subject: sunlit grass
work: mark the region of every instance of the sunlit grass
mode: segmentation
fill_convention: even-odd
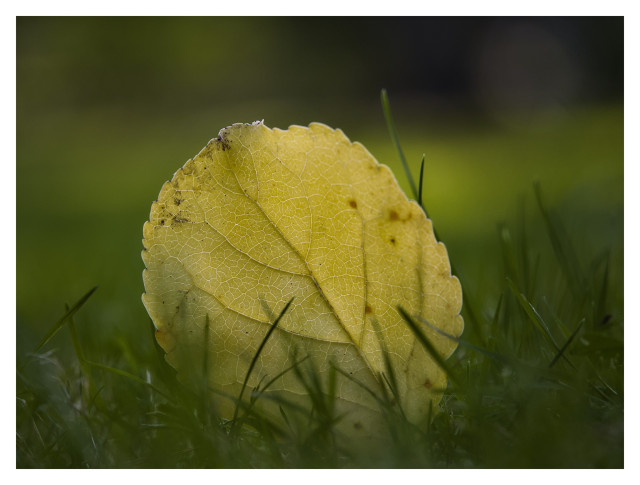
[[[393,446],[382,461],[368,461],[364,456],[337,448],[332,438],[331,388],[342,375],[333,375],[334,383],[311,379],[313,375],[294,368],[309,392],[313,418],[302,428],[281,429],[244,405],[238,407],[237,420],[252,426],[239,428],[217,417],[211,400],[201,391],[190,389],[175,381],[174,371],[163,362],[161,349],[148,349],[129,355],[135,342],[122,343],[125,351],[116,355],[109,349],[120,340],[118,335],[111,335],[107,346],[93,340],[90,330],[79,336],[70,311],[64,316],[77,358],[66,360],[52,345],[55,339],[43,341],[43,347],[34,353],[18,348],[17,463],[19,467],[372,467],[621,467],[623,463],[623,324],[621,282],[610,279],[608,247],[581,261],[575,252],[565,253],[572,242],[559,230],[559,219],[546,226],[547,237],[555,241],[555,251],[526,244],[526,235],[506,225],[497,232],[502,244],[502,278],[486,282],[500,295],[497,304],[478,303],[472,294],[465,294],[465,330],[455,354],[444,365],[453,384],[446,392],[429,428],[414,430],[392,406],[381,406],[392,426]],[[420,325],[428,325],[405,313],[406,320],[419,331]],[[288,417],[301,411],[281,406],[283,416]],[[387,369],[389,392],[393,392],[392,370]],[[246,391],[259,399],[260,389]],[[145,339],[154,340],[150,326]],[[545,220],[553,215],[542,208]],[[79,300],[90,307],[91,298]],[[91,321],[82,324],[91,330]]]
[[[623,312],[621,195],[602,187],[607,197],[595,197],[587,204],[572,190],[571,175],[582,185],[597,176],[616,187],[622,176],[617,150],[598,146],[584,172],[558,165],[558,159],[539,164],[542,183],[531,188],[530,179],[521,181],[529,195],[523,199],[504,170],[518,152],[526,165],[536,159],[535,137],[510,148],[501,135],[467,136],[462,143],[436,142],[425,158],[424,177],[408,183],[396,165],[397,179],[424,195],[424,201],[463,285],[465,330],[452,357],[441,363],[451,381],[430,424],[421,429],[407,422],[394,402],[395,375],[389,359],[382,379],[386,384],[377,399],[389,425],[390,444],[381,456],[343,448],[335,428],[334,390],[339,380],[349,378],[337,369],[321,380],[302,355],[288,372],[294,373],[308,392],[311,413],[284,401],[279,404],[281,423],[260,414],[254,402],[264,398],[268,382],[255,389],[243,388],[245,401],[238,400],[234,420],[220,419],[208,388],[179,383],[154,338],[152,325],[140,303],[142,263],[139,258],[141,226],[158,187],[175,169],[173,155],[164,170],[148,170],[158,153],[147,156],[144,138],[133,145],[129,160],[115,160],[92,174],[105,184],[105,193],[90,194],[84,207],[64,209],[90,188],[64,183],[64,177],[78,177],[71,159],[68,171],[33,180],[38,189],[54,199],[64,193],[62,208],[49,207],[41,224],[50,226],[49,254],[62,254],[65,273],[56,259],[43,266],[59,278],[37,277],[49,298],[75,288],[76,302],[65,307],[60,301],[60,316],[43,325],[31,323],[38,312],[27,307],[40,300],[34,289],[37,247],[28,235],[39,234],[33,227],[19,222],[19,238],[27,244],[19,252],[16,436],[17,467],[603,467],[623,467]],[[142,194],[106,207],[103,202],[119,183],[134,183],[121,173],[130,165]],[[84,215],[91,215],[96,247],[68,237]],[[417,134],[409,134],[406,153],[414,177],[417,173]],[[412,315],[403,315],[428,351],[431,345],[419,329],[429,324]],[[496,183],[476,192],[471,188],[489,166]],[[19,206],[19,216],[28,219],[42,206],[32,199]],[[118,222],[132,229],[115,234],[105,246],[105,229]],[[396,159],[388,136],[377,143],[389,145],[380,160],[393,165]],[[495,153],[494,162],[461,166],[463,157],[488,158]],[[562,147],[562,139],[547,131],[536,140]],[[80,159],[96,146],[88,139],[75,148]],[[121,286],[114,284],[113,261],[121,262]],[[598,168],[598,157],[611,157],[613,168]],[[140,212],[123,212],[126,204],[141,204]],[[584,150],[599,144],[597,133]],[[18,174],[24,181],[29,164]],[[550,168],[557,177],[549,183]],[[587,120],[571,130],[585,128]],[[498,249],[485,251],[488,243]],[[614,130],[615,122],[603,124]]]

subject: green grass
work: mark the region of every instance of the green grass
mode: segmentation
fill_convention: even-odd
[[[108,193],[86,191],[87,205],[72,205],[73,195],[55,188],[65,174],[57,172],[30,180],[72,211],[39,220],[42,226],[61,224],[63,237],[50,242],[64,260],[50,262],[51,268],[89,265],[87,282],[58,270],[59,280],[44,277],[43,284],[84,289],[45,327],[30,324],[39,315],[28,306],[39,299],[29,284],[32,267],[28,245],[19,252],[17,372],[16,467],[93,467],[482,467],[608,467],[623,467],[623,267],[621,197],[607,187],[619,187],[616,170],[608,179],[592,167],[584,170],[582,181],[598,176],[608,197],[588,197],[555,179],[530,188],[526,197],[519,199],[511,192],[494,194],[481,217],[469,217],[469,224],[447,221],[456,196],[467,209],[474,201],[464,202],[472,181],[457,164],[457,158],[480,153],[485,140],[470,136],[455,156],[436,145],[424,162],[425,181],[409,182],[424,199],[463,286],[465,329],[455,354],[443,364],[451,380],[429,426],[421,430],[408,423],[393,405],[394,381],[391,367],[384,372],[389,392],[378,399],[389,424],[392,444],[383,450],[382,457],[342,448],[334,433],[335,415],[332,396],[337,382],[346,377],[338,370],[321,382],[302,356],[292,370],[307,389],[312,412],[308,416],[295,406],[280,405],[286,428],[259,415],[252,404],[269,383],[243,392],[248,401],[239,402],[235,421],[221,420],[205,387],[181,385],[156,344],[150,320],[141,321],[139,307],[134,311],[117,307],[118,300],[139,298],[138,286],[124,277],[121,289],[111,284],[103,286],[98,275],[105,274],[90,244],[63,235],[73,234],[74,213],[90,213],[96,241],[101,238],[100,223],[134,200],[144,207],[125,223],[140,228],[153,193],[121,201]],[[127,264],[139,271],[139,239],[130,242],[125,231],[114,236],[112,252],[122,261],[122,252],[127,250]],[[24,235],[37,233],[27,216],[38,201],[25,199],[18,211],[19,240],[35,244]],[[128,178],[116,177],[128,161],[115,158],[114,182],[136,179],[134,173],[149,174],[148,167],[131,166]],[[504,175],[502,158],[511,152],[494,139],[496,179]],[[424,322],[404,315],[428,351],[430,343],[419,331]],[[96,146],[80,137],[74,148],[84,156]],[[441,157],[453,164],[457,187],[437,160]],[[92,198],[114,202],[91,213]],[[130,145],[131,156],[144,157],[146,146]],[[570,179],[571,167],[558,167],[557,179]],[[519,142],[523,165],[534,156]],[[167,174],[154,175],[148,186],[157,188]],[[408,161],[420,159],[412,148],[406,152]],[[618,166],[616,150],[604,151]],[[30,167],[18,166],[23,181]],[[473,239],[489,230],[492,237]],[[572,129],[584,132],[585,122]],[[553,147],[563,146],[551,135]],[[508,210],[492,210],[502,203]]]

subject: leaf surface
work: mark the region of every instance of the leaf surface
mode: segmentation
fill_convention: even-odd
[[[202,354],[208,353],[206,379],[213,388],[237,397],[251,362],[273,319],[291,298],[295,299],[260,355],[248,383],[250,389],[282,372],[305,355],[322,383],[334,364],[353,379],[339,379],[335,392],[350,427],[367,432],[379,409],[374,399],[355,380],[375,391],[384,385],[385,359],[381,350],[385,347],[395,371],[403,411],[416,424],[426,420],[430,401],[438,402],[447,378],[427,354],[397,311],[398,305],[449,334],[459,337],[464,326],[460,313],[462,298],[460,283],[451,273],[445,246],[435,240],[432,225],[418,205],[405,197],[388,167],[379,164],[361,144],[350,142],[342,132],[314,122],[308,127],[292,126],[288,130],[270,129],[258,121],[252,124],[236,124],[222,130],[199,154],[178,170],[170,182],[165,183],[144,227],[144,303],[156,327],[157,340],[167,353],[166,358],[186,381],[195,376]],[[272,383],[268,390],[301,404],[307,393],[294,373],[289,371]],[[425,326],[424,331],[444,358],[455,350],[455,343]],[[232,404],[219,399],[222,415],[232,414]],[[211,327],[205,332],[207,317]]]

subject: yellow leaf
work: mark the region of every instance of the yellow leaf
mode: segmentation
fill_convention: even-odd
[[[222,130],[194,159],[188,161],[162,189],[144,228],[144,304],[156,327],[156,338],[183,380],[195,379],[206,355],[206,378],[211,388],[238,397],[250,363],[274,318],[292,297],[296,297],[259,358],[248,382],[248,390],[265,383],[305,356],[321,382],[326,382],[333,364],[354,380],[339,375],[335,391],[337,409],[345,414],[340,426],[350,435],[366,435],[379,425],[379,405],[355,380],[382,396],[385,367],[382,345],[386,347],[396,373],[401,405],[409,420],[420,425],[427,419],[430,402],[438,403],[447,378],[427,354],[397,311],[398,305],[455,337],[462,332],[460,283],[451,273],[445,246],[435,240],[432,225],[418,205],[405,197],[388,167],[379,164],[360,143],[351,143],[342,132],[314,122],[308,127],[291,126],[288,130],[270,129],[258,121],[252,124],[236,124]],[[288,372],[275,380],[266,392],[309,408],[308,395],[295,372]],[[448,358],[456,344],[425,326],[424,331],[442,355]],[[218,396],[219,411],[228,418],[233,414],[233,401]]]

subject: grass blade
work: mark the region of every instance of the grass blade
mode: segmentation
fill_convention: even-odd
[[[208,346],[210,331],[210,327],[209,314],[207,313],[205,318],[204,337],[204,343],[202,363],[201,386],[201,417],[205,425],[208,426],[211,424],[211,415],[208,411],[211,404],[208,391],[209,383],[209,371],[210,367],[209,362],[209,346]]]
[[[609,275],[609,271],[610,255],[611,254],[607,253],[605,261],[605,267],[600,290],[598,296],[598,302],[596,308],[596,314],[594,317],[594,321],[598,321],[603,322],[606,317],[610,318],[610,314],[608,316],[605,310],[607,302],[607,290]]]
[[[36,353],[61,329],[68,319],[72,316],[81,308],[97,289],[99,287],[95,286],[90,290],[70,309],[64,314],[59,321],[55,323],[35,348],[33,352]]]
[[[384,114],[390,135],[398,152],[400,158],[412,192],[414,200],[420,200],[419,197],[415,182],[411,173],[405,157],[400,144],[391,113],[390,105],[386,89],[382,89],[381,94],[381,101]]]
[[[512,292],[523,309],[531,321],[541,332],[547,341],[553,346],[556,351],[559,351],[560,349],[553,336],[550,330],[536,309],[529,301],[524,294],[521,293],[517,288],[515,284],[508,276],[506,279]]]
[[[440,329],[418,316],[414,317],[420,322],[428,326],[436,332],[464,347],[477,352],[503,364],[514,364],[507,357],[475,345],[452,335]]]
[[[77,333],[74,321],[73,316],[68,316],[68,326],[73,348],[81,369],[86,377],[89,386],[82,385],[83,391],[82,395],[85,402],[92,402],[91,395],[95,391],[95,386],[90,366],[86,362],[86,357],[78,336]],[[65,311],[69,311],[68,305],[65,305]]]
[[[70,333],[73,348],[76,354],[76,356],[81,366],[85,367],[84,366],[85,357],[84,352],[80,344],[79,340],[72,315],[68,315],[68,325]],[[65,303],[65,311],[69,314],[69,306]]]
[[[244,406],[245,412],[242,418],[238,418],[238,423],[241,424],[248,416],[252,414],[254,406],[259,399],[264,396],[269,387],[273,384],[280,378],[298,366],[310,357],[308,355],[299,360],[296,360],[293,364],[276,375],[261,388],[259,387],[254,390],[251,394],[249,403]],[[236,400],[236,404],[240,403]],[[286,425],[289,425],[288,421]]]
[[[555,364],[563,355],[565,351],[574,339],[585,322],[585,317],[579,323],[574,331],[556,355],[549,365],[549,368],[552,368]]]
[[[120,369],[95,362],[87,360],[85,360],[84,363],[90,366],[113,373],[120,376],[125,377],[150,388],[167,399],[168,401],[173,402],[173,398],[149,382],[133,374],[126,371]]]
[[[584,290],[584,279],[581,267],[575,252],[572,247],[568,237],[562,233],[561,228],[557,222],[553,220],[551,215],[546,209],[543,204],[540,183],[536,182],[534,186],[535,195],[539,209],[544,221],[557,260],[566,277],[573,295],[579,301]]]
[[[238,404],[242,399],[248,380],[261,353],[268,340],[277,327],[278,324],[290,306],[294,299],[293,296],[284,307],[267,332],[258,349],[253,357],[246,375],[235,407],[233,419],[234,425],[237,418],[239,408]]]
[[[260,396],[273,384],[280,378],[301,364],[309,358],[309,355],[308,355],[294,362],[293,364],[282,371],[275,376],[269,381],[260,389],[257,390],[255,394],[258,396]]]
[[[505,268],[505,273],[513,279],[516,280],[518,275],[516,258],[514,253],[513,242],[509,229],[502,223],[498,228],[498,230],[500,239],[501,251]]]
[[[531,274],[530,261],[528,244],[529,240],[527,236],[525,203],[521,199],[520,208],[520,250],[520,258],[521,262],[523,286],[526,293],[530,295],[530,289],[534,287],[531,286],[530,275]]]
[[[422,331],[419,326],[405,310],[400,305],[397,308],[402,317],[409,326],[425,349],[437,364],[445,373],[454,385],[458,386],[457,379],[443,358],[439,353],[435,347]]]
[[[381,373],[382,377],[387,384],[396,402],[401,415],[405,416],[401,402],[399,388],[394,367],[385,342],[383,334],[378,321],[374,318],[371,318],[371,323],[379,343],[383,356],[386,373]],[[382,389],[385,390],[383,383],[381,382]]]
[[[424,176],[425,154],[423,154],[420,167],[419,183],[418,194],[418,203],[422,208],[427,218],[429,217],[423,202],[423,194]]]
[[[573,367],[575,367],[571,361],[560,350],[560,348],[544,320],[535,308],[521,292],[519,292],[512,280],[507,277],[506,279],[511,290],[519,303],[535,327],[540,331],[545,339],[566,362]]]

